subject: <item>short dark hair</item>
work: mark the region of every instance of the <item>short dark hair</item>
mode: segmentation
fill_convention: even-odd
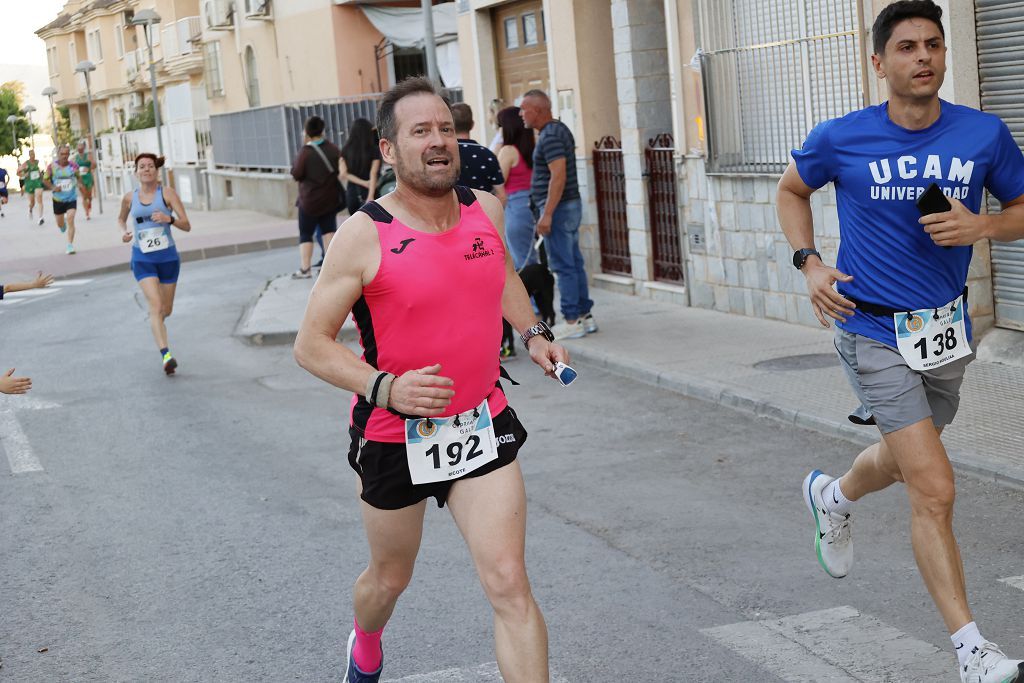
[[[318,137],[324,132],[325,126],[325,121],[320,117],[315,115],[309,117],[305,123],[304,129],[306,134],[310,137]]]
[[[393,141],[397,135],[398,123],[394,114],[395,107],[399,101],[406,97],[418,94],[429,94],[441,97],[448,105],[448,100],[440,94],[432,82],[427,77],[409,77],[398,83],[389,90],[379,102],[376,117],[376,126],[379,138]]]
[[[873,44],[874,53],[878,55],[884,54],[885,47],[892,34],[894,27],[902,21],[913,18],[921,18],[929,20],[936,24],[942,37],[945,38],[944,29],[941,22],[942,9],[931,0],[899,0],[883,9],[876,18],[872,28]]]
[[[474,123],[472,109],[468,104],[462,103],[457,103],[450,106],[452,112],[454,125],[456,132],[468,132],[472,130]]]

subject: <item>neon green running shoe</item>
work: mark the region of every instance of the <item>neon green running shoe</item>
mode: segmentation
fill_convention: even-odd
[[[169,376],[174,374],[178,364],[178,363],[168,350],[163,356],[163,367],[165,374]]]

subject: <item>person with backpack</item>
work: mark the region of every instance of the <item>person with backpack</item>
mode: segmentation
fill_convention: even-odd
[[[319,227],[326,251],[337,228],[337,213],[339,209],[340,184],[339,163],[341,152],[338,147],[323,137],[326,122],[318,116],[311,116],[305,123],[305,143],[294,161],[291,174],[299,184],[298,211],[300,258],[300,269],[291,276],[297,279],[310,279],[314,234]]]

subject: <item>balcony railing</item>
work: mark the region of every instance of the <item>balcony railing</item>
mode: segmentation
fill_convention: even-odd
[[[199,52],[199,46],[191,40],[201,35],[201,26],[200,17],[196,16],[183,18],[168,25],[162,30],[162,44],[165,58],[169,60]]]

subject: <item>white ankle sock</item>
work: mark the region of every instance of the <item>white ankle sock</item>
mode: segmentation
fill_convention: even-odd
[[[986,642],[980,633],[975,622],[973,621],[964,626],[950,637],[953,644],[961,669],[966,665],[967,660],[975,649],[979,648]]]
[[[840,484],[840,479],[835,479],[822,490],[822,499],[826,508],[829,513],[843,515],[847,514],[852,503],[843,493]]]

